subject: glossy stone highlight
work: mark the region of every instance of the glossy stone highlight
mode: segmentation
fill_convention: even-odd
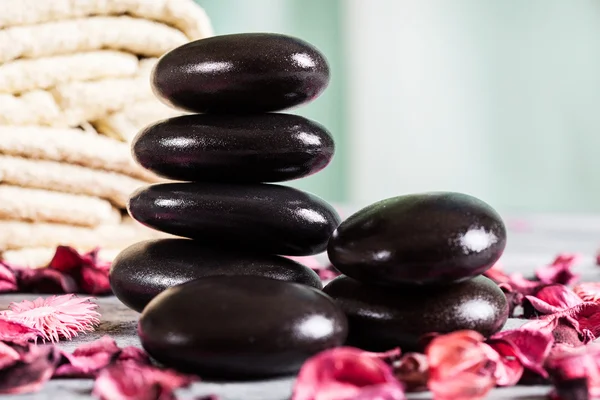
[[[213,276],[228,275],[244,275],[257,276],[309,285],[318,289],[322,289],[322,284],[317,274],[307,267],[284,257],[215,249],[187,239],[160,239],[137,243],[123,250],[112,263],[109,277],[113,293],[127,306],[139,312],[157,295],[168,288],[196,279]]]
[[[189,115],[159,121],[143,130],[134,140],[132,145],[134,158],[145,168],[167,178],[186,181],[247,182],[274,182],[290,180],[308,176],[321,170],[329,163],[334,153],[334,141],[325,128],[319,124],[299,116],[286,114],[269,113],[254,115],[211,115],[207,114]]]
[[[329,68],[323,55],[311,45],[299,39],[284,35],[269,33],[245,33],[212,37],[192,42],[177,48],[166,54],[158,61],[151,78],[154,93],[168,105],[192,112],[207,113],[257,113],[281,110],[301,104],[316,98],[329,83]]]
[[[403,351],[412,350],[422,350],[419,340],[421,336],[432,332],[445,333],[465,329],[475,330],[487,337],[500,330],[508,318],[508,304],[503,293],[494,282],[482,276],[463,282],[443,287],[413,287],[397,288],[366,285],[344,275],[335,279],[326,286],[323,291],[334,299],[344,311],[349,321],[349,344],[373,351],[384,351],[399,345]]]
[[[243,185],[208,183],[168,183],[154,185],[143,188],[134,193],[130,199],[128,209],[133,218],[150,227],[171,234],[200,240],[204,244],[240,250],[246,249],[257,253],[276,254],[295,256],[316,254],[325,250],[329,237],[339,223],[339,216],[331,206],[316,196],[290,187],[267,184],[253,184]]]
[[[342,223],[333,234],[328,245],[328,254],[333,265],[343,273],[360,281],[385,285],[408,284],[412,285],[443,284],[461,281],[483,273],[499,259],[506,245],[506,230],[502,219],[492,207],[475,197],[459,193],[438,192],[402,196],[384,200],[362,209]]]
[[[344,315],[331,299],[320,291],[304,285],[251,276],[221,276],[205,278],[167,289],[148,304],[140,318],[138,330],[142,345],[150,355],[160,362],[180,370],[196,372],[202,376],[232,379],[255,378],[296,373],[307,358],[323,350],[343,344],[347,334],[347,323]]]

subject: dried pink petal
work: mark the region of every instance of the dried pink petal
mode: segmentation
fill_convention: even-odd
[[[147,353],[143,350],[137,347],[132,346],[128,346],[124,348],[123,347],[117,359],[123,361],[128,360],[132,360],[140,364],[146,364],[150,365],[151,361]]]
[[[346,400],[405,400],[406,398],[403,389],[399,385],[393,384],[382,384],[363,388],[358,394]]]
[[[600,302],[600,283],[596,282],[587,282],[585,283],[581,283],[573,288],[574,293],[578,295],[583,301]]]
[[[396,361],[400,360],[402,353],[400,348],[397,347],[384,352],[373,352],[363,351],[364,355],[366,355],[377,358],[385,362],[389,365],[393,365]]]
[[[574,274],[571,270],[572,268],[578,260],[578,256],[574,254],[559,254],[556,258],[550,265],[541,267],[536,270],[536,275],[541,282],[545,284],[557,284],[570,285],[576,282],[579,277],[579,275]]]
[[[32,340],[36,340],[44,335],[40,330],[25,325],[21,323],[0,317],[0,341],[17,343],[23,345]]]
[[[174,399],[174,390],[181,387],[185,387],[191,384],[196,378],[184,375],[171,370],[162,370],[149,365],[140,364],[133,360],[117,362],[102,370],[97,377],[94,385],[93,394],[101,399],[142,400],[161,400]]]
[[[408,353],[403,355],[394,368],[394,373],[397,379],[404,384],[407,391],[419,391],[427,389],[427,383],[429,375],[429,367],[427,358],[424,354],[416,353]]]
[[[340,400],[353,399],[372,390],[378,391],[385,385],[385,390],[380,392],[397,396],[380,398],[398,400],[404,398],[402,385],[395,379],[389,366],[381,359],[359,349],[348,347],[341,347],[324,351],[308,359],[302,367],[295,385],[292,400]],[[402,393],[402,397],[398,397],[398,393]],[[380,389],[374,389],[376,385]]]
[[[583,303],[583,300],[569,288],[560,284],[553,285],[547,286],[540,290],[533,296],[524,296],[534,308],[535,310],[544,315],[549,314],[558,313]]]
[[[566,346],[556,346],[547,361],[546,366],[556,386],[561,390],[576,390],[582,381],[586,381],[589,398],[595,398],[600,396],[600,345],[596,344],[590,344],[590,345],[574,348]]]
[[[73,293],[78,291],[78,286],[74,279],[70,276],[60,271],[48,268],[33,269],[27,268],[18,270],[18,282],[19,290],[23,292],[46,293]]]
[[[578,305],[559,314],[558,315],[559,318],[566,320],[572,324],[579,334],[583,336],[583,343],[586,344],[596,339],[600,334],[600,303],[586,302]]]
[[[42,332],[45,340],[56,342],[61,338],[70,339],[82,332],[92,331],[99,322],[99,314],[95,311],[97,307],[90,297],[80,298],[69,294],[60,296],[53,296],[46,299],[40,298],[33,301],[25,301],[18,303],[11,303],[8,310],[0,312],[0,317],[21,323],[31,328],[37,329]]]
[[[60,357],[58,350],[53,346],[40,346],[31,344],[26,347],[13,347],[19,354],[19,360],[6,368],[0,369],[0,393],[5,394],[18,394],[38,391],[42,387],[44,383],[50,379],[54,371],[56,365]]]
[[[56,369],[54,377],[94,377],[99,370],[107,366],[116,356],[121,351],[114,340],[107,336],[105,336],[93,342],[84,344],[80,346],[71,354],[64,352],[62,354],[65,362]]]
[[[523,275],[519,273],[513,273],[509,275],[504,272],[498,263],[484,273],[484,275],[498,284],[505,284],[511,291],[519,293],[523,295],[530,295],[537,291],[543,284],[542,282],[529,280],[523,277]]]
[[[481,334],[473,331],[458,331],[448,334],[439,336],[432,340],[426,350],[429,367],[429,379],[428,386],[437,400],[463,399],[468,400],[483,399],[496,383],[495,372],[497,363],[493,360],[498,357],[497,353],[489,346],[483,342],[484,338]]]
[[[16,363],[20,358],[20,356],[18,352],[10,346],[0,341],[0,370],[4,369]]]
[[[10,292],[14,292],[18,289],[16,276],[14,270],[5,263],[0,262],[0,293]]]
[[[48,269],[59,271],[72,277],[78,284],[80,291],[85,293],[97,295],[110,293],[111,290],[108,278],[110,263],[99,261],[98,256],[99,248],[84,254],[79,254],[75,249],[65,246],[58,246],[55,254],[48,267]]]

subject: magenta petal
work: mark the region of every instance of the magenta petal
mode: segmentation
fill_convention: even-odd
[[[92,266],[84,266],[81,270],[80,285],[83,292],[94,295],[99,295],[111,293],[111,289],[108,276],[109,272],[109,268],[96,268]]]
[[[348,347],[341,347],[324,351],[312,357],[305,362],[300,371],[294,389],[292,400],[345,400],[360,395],[362,390],[366,387],[385,384],[396,385],[402,391],[402,385],[395,379],[389,366],[379,358],[371,355],[359,349]]]
[[[17,343],[23,345],[32,340],[35,340],[43,336],[43,333],[37,329],[29,327],[20,323],[8,320],[4,318],[0,318],[0,341]]]
[[[137,347],[132,346],[128,346],[124,348],[123,347],[117,359],[123,361],[128,360],[132,360],[140,364],[145,364],[150,365],[151,361],[147,353],[143,350]]]
[[[0,341],[0,371],[16,363],[20,359],[20,355],[15,349],[8,345]]]
[[[102,370],[99,374],[94,385],[93,394],[103,399],[140,400],[170,399],[174,398],[173,391],[178,388],[187,386],[193,382],[196,378],[184,375],[171,370],[161,370],[153,366],[140,364],[132,360],[119,361]]]
[[[567,346],[556,346],[548,360],[546,366],[558,389],[567,390],[571,386],[575,389],[580,385],[570,385],[568,383],[577,383],[578,380],[586,380],[589,398],[597,398],[600,394],[600,346],[597,344],[589,344],[591,345],[574,348]]]
[[[501,332],[491,337],[488,343],[497,351],[502,355],[515,357],[524,367],[544,377],[548,376],[543,367],[545,361],[551,349],[554,342],[553,335],[549,331],[529,329],[525,326],[517,329]],[[498,343],[503,343],[513,349],[511,355],[504,348],[500,352]]]
[[[102,368],[106,367],[120,351],[114,340],[107,336],[105,336],[93,342],[84,344],[79,347],[71,354],[63,352],[62,354],[66,362],[58,367],[54,375],[56,377],[93,377]]]
[[[5,394],[18,394],[38,391],[42,387],[44,383],[50,379],[52,375],[60,357],[59,351],[53,346],[44,346],[31,345],[23,349],[24,353],[19,361],[7,368],[0,370],[0,393]]]
[[[0,262],[0,293],[11,292],[15,291],[18,289],[16,276],[14,270],[4,263]]]
[[[372,386],[366,387],[362,389],[358,393],[347,400],[405,400],[406,398],[403,390],[401,386],[397,384],[387,383],[389,384],[383,384]]]
[[[540,290],[533,296],[526,296],[526,298],[537,311],[543,314],[551,314],[563,311],[576,306],[583,302],[579,296],[569,288],[563,285],[556,284],[545,287]]]
[[[82,265],[84,260],[80,254],[74,249],[70,247],[66,246],[58,246],[56,250],[55,254],[53,258],[49,263],[48,268],[53,269],[64,272],[69,272],[73,269],[78,268]]]
[[[555,259],[551,265],[546,266],[536,269],[536,275],[541,282],[545,284],[556,284],[571,285],[580,277],[571,271],[571,270],[579,257],[573,254],[561,254]]]
[[[60,271],[48,268],[41,268],[39,269],[24,269],[18,270],[19,289],[24,292],[47,293],[73,293],[78,291],[78,287],[74,279],[68,275]]]
[[[584,344],[596,339],[600,334],[600,303],[584,302],[562,313],[561,312],[561,317],[565,318],[570,321],[576,321],[572,324],[578,332],[584,337]]]
[[[413,391],[426,390],[429,373],[429,367],[427,358],[424,354],[418,353],[406,353],[394,367],[394,373],[397,379],[402,382],[408,391]]]

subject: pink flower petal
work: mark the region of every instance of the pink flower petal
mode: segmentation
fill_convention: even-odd
[[[43,334],[40,330],[30,327],[18,322],[6,319],[7,318],[0,317],[0,341],[9,342],[24,345],[28,342],[39,338],[43,336]]]
[[[560,312],[576,306],[584,302],[571,289],[563,285],[555,284],[543,288],[536,293],[535,296],[524,296],[540,314],[551,314]]]
[[[358,394],[348,399],[349,400],[405,400],[406,398],[404,392],[400,386],[396,384],[382,384],[363,388]]]
[[[579,277],[579,275],[574,274],[571,270],[577,261],[579,256],[572,254],[559,254],[556,258],[550,265],[536,269],[536,275],[541,282],[545,284],[555,284],[572,285]]]
[[[69,294],[60,296],[53,296],[46,299],[40,298],[33,301],[25,301],[18,303],[11,303],[8,310],[0,312],[0,317],[11,320],[41,331],[45,340],[56,342],[61,338],[71,339],[82,332],[92,331],[99,322],[99,314],[95,311],[97,307],[90,297],[80,298]]]
[[[575,321],[573,325],[577,332],[584,337],[583,343],[585,344],[596,339],[600,334],[600,303],[584,302],[560,314],[560,317],[564,318],[570,321]]]
[[[424,354],[416,353],[407,353],[402,357],[394,368],[394,373],[397,379],[402,382],[408,391],[419,391],[427,389],[427,383],[429,375],[429,367],[427,358]]]
[[[18,271],[19,290],[23,292],[46,293],[73,293],[78,291],[78,287],[74,279],[70,276],[60,271],[48,268],[30,269],[28,268],[19,270]]]
[[[123,361],[128,360],[132,360],[140,364],[145,364],[150,365],[151,361],[147,353],[143,350],[139,348],[132,346],[127,346],[121,350],[121,352],[118,357],[118,359]]]
[[[62,354],[66,361],[58,367],[54,375],[56,377],[94,377],[99,370],[107,366],[120,351],[121,351],[112,338],[105,336],[93,342],[84,344],[80,346],[71,354],[64,352]]]
[[[529,279],[524,278],[522,274],[518,273],[506,274],[502,269],[499,264],[495,264],[492,268],[485,272],[484,275],[498,284],[505,284],[513,292],[521,293],[523,295],[528,295],[532,294],[540,288],[543,284],[542,282],[527,280]]]
[[[97,377],[94,385],[93,394],[101,399],[139,400],[174,399],[173,391],[178,388],[190,385],[196,378],[184,375],[171,370],[161,370],[153,366],[140,364],[133,360],[117,362],[102,370]]]
[[[48,267],[49,270],[56,270],[68,275],[76,282],[80,291],[85,293],[97,295],[106,294],[111,292],[108,276],[110,267],[110,263],[104,262],[98,260],[98,254],[99,248],[84,254],[79,254],[75,249],[64,246],[58,246],[53,258]]]
[[[374,389],[375,386],[386,385],[385,394],[403,392],[402,385],[395,379],[389,366],[381,359],[359,349],[348,347],[341,347],[324,351],[312,357],[305,362],[300,371],[294,389],[292,400],[341,400],[352,399]],[[400,399],[403,397],[391,397],[391,399]]]
[[[4,263],[0,262],[0,293],[11,292],[15,291],[18,289],[16,276],[14,270]]]
[[[50,379],[54,371],[56,365],[60,357],[59,351],[54,346],[41,346],[29,344],[27,347],[15,350],[20,353],[20,360],[6,368],[0,370],[0,393],[5,394],[19,394],[33,392],[40,390],[44,383]]]
[[[20,360],[20,356],[18,352],[10,346],[0,341],[0,371],[14,364],[19,360]]]
[[[574,348],[566,346],[556,346],[548,360],[546,366],[551,375],[556,386],[563,390],[567,389],[577,390],[577,381],[584,380],[587,384],[588,393],[590,398],[595,398],[600,396],[600,345],[596,344],[590,344],[590,345]],[[571,383],[569,386],[563,383]]]
[[[100,267],[85,266],[81,268],[80,286],[83,292],[94,295],[101,295],[110,293],[112,289],[111,289],[108,276],[109,274],[109,269],[104,265]]]
[[[588,282],[584,283],[581,283],[574,287],[573,290],[583,301],[600,302],[600,283],[596,282]]]
[[[68,273],[72,270],[80,267],[84,262],[84,258],[74,249],[70,247],[66,246],[58,246],[54,255],[48,266],[48,268],[54,269],[59,271]]]
[[[426,350],[429,366],[429,388],[433,393],[436,400],[462,399],[467,400],[483,399],[496,383],[496,379],[494,375],[496,368],[496,363],[493,359],[498,357],[497,353],[485,343],[482,335],[473,331],[459,331],[437,337],[431,341]]]

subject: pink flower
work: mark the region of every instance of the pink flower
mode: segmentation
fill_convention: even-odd
[[[64,352],[62,354],[66,362],[59,366],[53,375],[56,377],[93,377],[103,368],[109,365],[113,360],[121,351],[114,340],[107,335],[96,341],[79,346],[72,354]]]
[[[12,268],[4,263],[0,262],[0,293],[10,292],[14,292],[18,289],[17,285],[17,281],[15,273]]]
[[[541,282],[545,284],[557,284],[570,285],[576,282],[579,277],[579,275],[574,274],[571,270],[572,268],[578,260],[578,256],[573,254],[559,254],[551,264],[547,266],[541,267],[536,270],[536,275]]]
[[[59,351],[53,346],[42,346],[31,344],[25,346],[14,345],[10,346],[14,352],[11,353],[9,357],[13,359],[12,362],[6,363],[6,358],[4,367],[0,369],[0,393],[5,394],[19,394],[33,392],[40,390],[44,383],[50,379],[57,363],[60,358]],[[18,360],[14,359],[18,354]]]
[[[496,383],[495,373],[498,355],[489,345],[483,343],[484,337],[475,331],[458,331],[448,334],[439,336],[433,339],[426,349],[426,353],[429,365],[429,378],[428,387],[433,392],[435,400],[450,400],[459,399],[468,400],[483,399]]]
[[[341,347],[324,351],[307,360],[302,367],[295,385],[292,400],[343,400],[358,399],[401,400],[405,398],[402,385],[394,378],[391,368],[379,356],[351,347]]]
[[[60,338],[70,339],[82,332],[93,331],[95,326],[99,323],[99,314],[95,311],[97,306],[89,297],[80,298],[70,295],[53,296],[47,299],[39,298],[33,301],[25,301],[18,303],[11,303],[8,310],[0,312],[0,317],[19,323],[42,332],[42,338],[56,343]]]
[[[600,345],[596,344],[589,345],[574,348],[569,346],[559,345],[554,348],[546,363],[546,367],[552,378],[559,396],[562,398],[573,398],[569,395],[574,391],[578,391],[580,386],[584,386],[587,390],[589,398],[596,398],[600,396]]]
[[[123,361],[119,361],[103,369],[97,377],[94,385],[93,394],[103,400],[115,399],[126,400],[170,400],[175,398],[173,392],[178,388],[188,386],[197,379],[194,377],[184,375],[172,370],[162,370],[153,366],[139,363],[134,360],[127,360]]]

